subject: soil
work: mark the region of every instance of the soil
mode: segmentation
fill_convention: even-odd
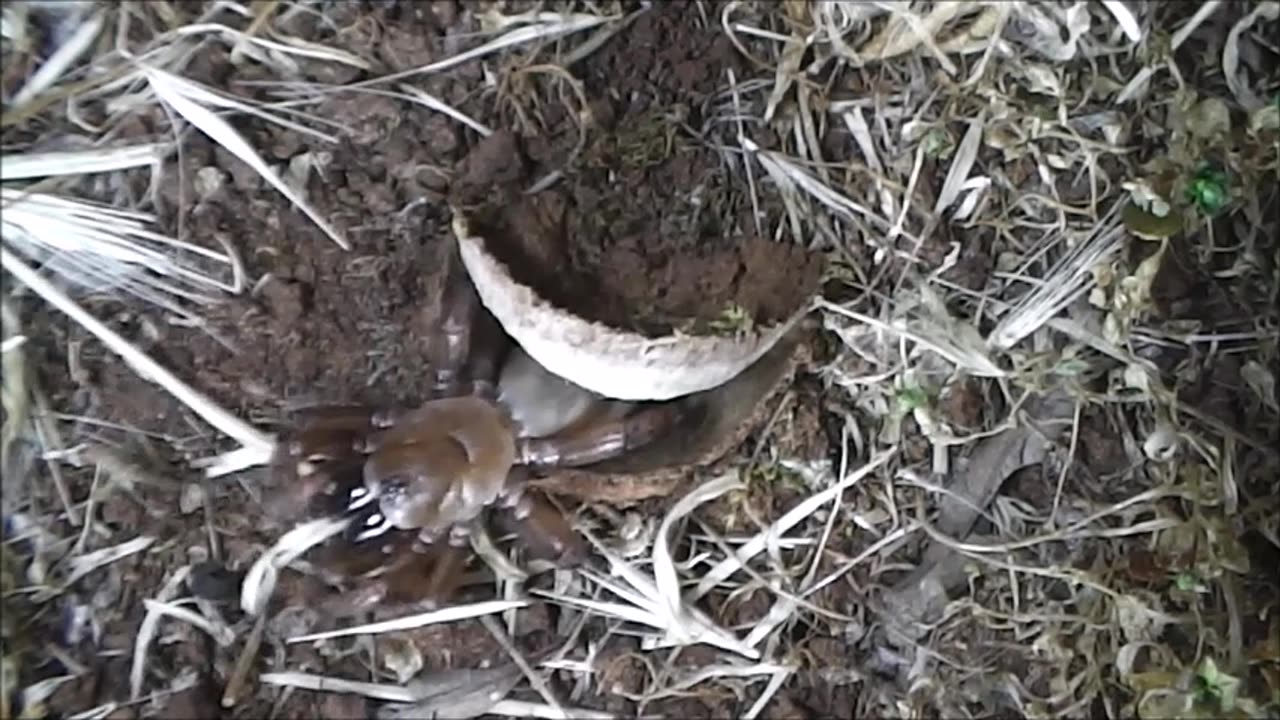
[[[649,181],[637,176],[621,187],[592,166],[570,165],[570,187],[529,194],[524,190],[530,182],[524,148],[512,133],[498,132],[478,144],[462,163],[450,201],[467,216],[470,230],[486,240],[486,248],[507,266],[513,277],[556,306],[598,323],[655,336],[667,335],[673,330],[708,333],[773,325],[792,317],[815,292],[823,265],[822,256],[798,246],[695,225],[695,216],[675,217],[692,194],[701,196],[703,185],[689,190],[690,179],[675,185],[669,177]],[[692,161],[686,156],[665,160],[620,158],[624,178],[643,171],[625,163],[652,162],[652,172],[665,172],[678,161],[681,173]],[[690,147],[683,154],[700,159],[705,175],[713,174],[714,152]],[[580,162],[600,162],[600,157],[597,143]],[[694,208],[694,215],[702,212],[701,200]]]
[[[85,304],[206,395],[264,429],[278,429],[292,409],[313,403],[414,404],[430,393],[429,355],[452,245],[449,201],[467,197],[466,168],[453,172],[470,152],[487,147],[475,134],[441,115],[381,96],[337,94],[313,111],[346,127],[337,146],[249,118],[233,120],[251,144],[283,169],[306,155],[314,168],[304,186],[309,201],[352,245],[345,252],[245,165],[197,133],[187,135],[181,164],[168,166],[160,217],[172,232],[181,223],[189,240],[213,247],[226,240],[241,253],[251,291],[205,312],[203,327],[180,326],[147,309],[124,312],[110,300],[91,298]],[[469,64],[421,80],[422,88],[499,131],[497,139],[518,137],[527,166],[498,162],[525,180],[560,171],[560,180],[526,202],[561,220],[565,264],[541,264],[540,289],[594,319],[653,332],[719,318],[734,305],[759,324],[782,318],[817,279],[819,267],[810,255],[755,238],[750,196],[729,160],[708,145],[704,115],[731,68],[742,77],[750,71],[716,26],[718,3],[707,3],[707,22],[695,3],[658,3],[572,71],[582,83],[586,109],[559,103],[567,93],[555,78],[515,74],[522,82],[488,93],[478,64]],[[105,441],[138,467],[113,479],[97,504],[95,548],[146,534],[158,538],[153,548],[90,574],[62,598],[63,613],[79,602],[93,608],[101,639],[64,646],[69,656],[94,671],[57,689],[47,705],[55,715],[69,715],[109,702],[127,701],[129,668],[146,598],[184,565],[197,568],[190,590],[211,599],[231,624],[247,625],[229,588],[278,533],[259,509],[271,485],[265,469],[211,482],[180,468],[180,460],[212,454],[211,431],[65,319],[30,301],[21,307],[29,325],[51,328],[51,338],[27,344],[53,408],[81,419],[60,427],[67,438]],[[348,696],[298,691],[281,701],[278,689],[251,685],[232,711],[218,704],[242,644],[222,649],[184,624],[165,621],[150,651],[145,687],[173,689],[144,704],[122,706],[112,717],[366,717],[372,705]],[[379,73],[415,67],[458,50],[478,23],[466,3],[347,3],[332,11],[337,43],[382,63]],[[409,633],[427,668],[475,668],[507,656],[478,621]],[[804,393],[773,429],[758,430],[742,446],[749,451],[772,433],[797,457],[826,458],[829,413],[813,393]],[[266,643],[257,671],[289,669],[368,680],[368,668],[307,645]],[[845,689],[816,691],[812,676],[784,688],[763,716],[825,715],[848,707]],[[655,701],[645,711],[675,717],[729,716],[745,712],[747,700],[717,694]],[[231,66],[222,50],[198,52],[186,71],[194,80],[247,92],[239,83],[263,76],[251,65]],[[553,612],[523,612],[515,641],[530,653],[561,640]],[[599,685],[574,703],[627,713],[636,707]],[[272,620],[268,635],[281,638],[318,622],[303,610]],[[808,648],[816,663],[848,664],[846,644],[829,639]],[[358,71],[316,65],[305,71],[330,84],[359,79]],[[67,470],[72,497],[87,497],[93,474]],[[139,119],[125,135],[152,133],[164,118]],[[64,665],[55,661],[29,669],[37,678],[58,675]],[[610,673],[628,674],[620,644]],[[130,178],[140,196],[150,179],[140,172]],[[312,591],[291,579],[281,595]],[[63,623],[56,614],[43,620],[61,636]],[[40,506],[56,507],[56,495],[46,488]],[[761,197],[765,213],[778,214],[774,199]],[[586,632],[595,643],[605,628],[591,625]],[[516,218],[528,228],[541,216]],[[195,667],[184,688],[180,674]]]

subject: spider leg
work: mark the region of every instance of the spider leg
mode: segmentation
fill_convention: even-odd
[[[389,591],[386,580],[368,581],[362,586],[324,599],[320,604],[319,610],[322,615],[337,618],[342,618],[372,610],[382,605],[386,599]]]
[[[360,467],[364,460],[359,448],[363,444],[368,420],[354,415],[334,416],[313,420],[291,439],[286,438],[279,446],[272,461],[275,491],[269,494],[266,501],[268,513],[278,518],[292,519],[308,510],[316,499],[334,495],[339,496],[338,507],[330,509],[341,512],[348,502],[344,495],[361,484]]]
[[[372,550],[343,549],[333,561],[338,567],[334,569],[355,587],[323,601],[321,611],[339,617],[372,610],[393,610],[405,606],[437,606],[455,592],[463,578],[467,555],[455,548],[440,544],[425,546],[396,538],[389,540],[386,546],[377,550],[382,559],[372,557]]]
[[[369,428],[371,419],[375,414],[374,408],[365,405],[345,404],[321,404],[297,409],[295,413],[299,425],[303,430],[342,429],[357,431]]]
[[[530,503],[525,494],[530,476],[529,467],[522,465],[517,465],[512,467],[509,472],[503,488],[498,498],[498,506],[503,509],[509,509],[519,519],[525,517],[531,510]]]
[[[470,531],[470,526],[465,524],[459,524],[451,527],[448,534],[448,545],[453,548],[465,548],[469,546]]]
[[[308,429],[295,438],[286,442],[283,446],[288,457],[300,463],[306,462],[317,463],[338,459],[358,452],[361,433],[345,429]],[[306,470],[300,467],[302,474],[307,474]]]
[[[478,296],[455,252],[451,256],[446,285],[442,300],[442,317],[429,345],[429,362],[434,374],[433,389],[437,398],[457,395],[461,380],[460,376],[470,351],[472,329],[479,306]]]
[[[587,548],[581,536],[573,529],[565,515],[542,494],[530,490],[522,495],[520,504],[528,510],[522,514],[510,511],[494,513],[500,527],[505,531],[515,534],[521,543],[535,557],[552,561],[561,566],[571,567],[580,563],[587,555]]]
[[[364,439],[374,428],[372,421],[375,414],[372,409],[360,406],[347,406],[327,405],[304,409],[297,413],[296,430],[286,434],[287,439],[280,445],[280,461],[290,461],[296,463],[295,471],[301,476],[309,476],[318,465],[350,456],[359,452]]]
[[[417,530],[417,540],[420,545],[424,546],[433,546],[437,544],[443,533],[443,529],[436,527],[424,527]]]
[[[472,343],[468,360],[472,394],[487,400],[495,400],[497,396],[497,384],[502,363],[511,345],[510,339],[502,329],[496,318],[477,302],[477,310],[472,331]]]
[[[433,565],[424,585],[414,588],[417,600],[433,607],[437,606],[453,594],[461,584],[468,557],[467,549],[453,546],[440,547],[432,555]],[[399,589],[393,586],[393,590]]]
[[[619,419],[612,419],[544,438],[524,438],[518,441],[517,462],[534,467],[583,466],[610,459],[651,442],[672,428],[679,417],[679,411],[673,403],[648,406]]]

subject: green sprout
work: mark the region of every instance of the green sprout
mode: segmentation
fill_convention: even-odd
[[[755,465],[747,474],[747,484],[754,487],[765,488],[784,487],[803,493],[806,489],[802,476],[788,470],[780,464],[767,462]]]
[[[754,319],[749,311],[741,305],[731,302],[725,306],[718,317],[709,322],[709,329],[714,334],[724,336],[737,336],[750,333],[754,327]]]
[[[1220,212],[1226,205],[1229,199],[1227,175],[1207,164],[1202,166],[1193,179],[1187,191],[1188,199],[1196,204],[1202,212],[1211,216]]]
[[[1236,697],[1240,683],[1239,679],[1223,672],[1217,668],[1216,663],[1210,658],[1206,656],[1197,670],[1193,682],[1193,690],[1196,701],[1203,704],[1216,706],[1221,711],[1231,711],[1236,705]]]
[[[926,156],[939,159],[944,159],[951,154],[953,147],[949,136],[942,128],[933,128],[922,139],[924,152]]]
[[[901,387],[896,393],[896,398],[898,409],[903,415],[911,412],[918,408],[925,407],[928,403],[929,399],[928,395],[924,389],[918,386]]]
[[[1195,574],[1190,572],[1181,572],[1176,574],[1174,579],[1174,583],[1178,590],[1185,592],[1195,592],[1200,586],[1199,580]]]

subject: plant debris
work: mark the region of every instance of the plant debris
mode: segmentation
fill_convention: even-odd
[[[2,717],[813,717],[1274,717],[1280,710],[1275,568],[1280,559],[1278,359],[1280,355],[1280,89],[1277,3],[728,2],[438,2],[429,3],[6,3],[0,21],[4,275],[0,706]],[[641,453],[602,470],[542,478],[587,499],[569,513],[593,547],[577,571],[547,569],[503,535],[487,539],[486,551],[510,572],[471,572],[462,604],[372,626],[319,613],[325,594],[350,587],[309,562],[302,550],[341,528],[323,523],[291,532],[264,519],[262,475],[281,417],[314,403],[405,404],[430,395],[428,329],[437,323],[458,200],[490,201],[489,219],[527,240],[548,220],[569,243],[529,281],[599,320],[645,332],[740,340],[770,326],[819,281],[822,296],[795,336],[804,346],[757,401],[748,430],[688,436],[684,452],[710,459],[660,477]],[[503,196],[464,197],[468,150],[518,136],[524,164],[498,158]],[[823,261],[773,273],[763,287],[743,279],[788,252]]]

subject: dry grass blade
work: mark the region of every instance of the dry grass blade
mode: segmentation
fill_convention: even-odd
[[[198,613],[181,606],[176,602],[163,602],[152,599],[144,599],[144,606],[149,613],[153,612],[160,617],[170,617],[187,623],[201,630],[210,636],[220,647],[229,647],[234,641],[235,637],[228,626],[216,624]]]
[[[501,624],[495,617],[485,615],[480,617],[480,621],[511,659],[512,667],[525,677],[536,692],[545,700],[547,704],[563,714],[563,708],[556,695],[544,677],[535,670],[523,652],[517,647]],[[510,619],[509,624],[514,628],[514,610],[507,613]],[[505,696],[505,694],[494,698],[495,700]]]
[[[694,687],[709,680],[719,678],[752,678],[762,675],[774,676],[791,672],[795,669],[767,661],[750,665],[728,664],[708,664],[689,671],[668,686],[659,691],[646,695],[646,700],[651,701],[659,698],[680,695]]]
[[[664,604],[668,619],[673,627],[682,626],[685,621],[686,609],[682,598],[683,594],[670,547],[670,538],[672,527],[699,506],[729,492],[742,489],[743,485],[736,473],[700,486],[678,501],[663,519],[654,542],[652,560],[657,596]]]
[[[243,690],[247,683],[252,668],[258,658],[268,616],[264,614],[258,616],[227,681],[220,702],[221,706],[228,709],[235,707],[241,698]]]
[[[310,549],[343,531],[351,521],[346,518],[320,518],[299,525],[288,532],[258,558],[247,572],[241,587],[241,609],[247,614],[256,616],[263,612],[275,588],[279,570],[287,565]]]
[[[493,130],[459,110],[418,88],[405,84],[401,84],[398,89],[414,101],[430,109],[441,113],[465,125],[484,137],[491,135]]]
[[[136,701],[140,695],[145,674],[147,654],[159,624],[161,613],[155,609],[149,608],[137,632],[134,645],[134,654],[130,674],[130,698]],[[177,592],[190,574],[190,566],[184,566],[174,571],[158,591],[155,600],[163,603],[171,599]]]
[[[1093,231],[1092,235],[1066,252],[1041,281],[1037,279],[1035,289],[1020,299],[1000,320],[988,336],[988,344],[1003,351],[1009,349],[1044,325],[1065,308],[1088,292],[1092,284],[1096,267],[1121,249],[1127,234],[1120,222],[1120,208],[1126,201],[1121,200]]]
[[[342,678],[297,672],[276,672],[259,675],[259,681],[265,684],[302,688],[317,691],[350,693],[381,700],[403,703],[411,703],[415,701],[413,690],[405,686],[353,681]]]
[[[1137,19],[1125,3],[1120,0],[1102,0],[1102,4],[1113,16],[1120,25],[1123,31],[1130,41],[1137,45],[1143,38],[1143,31]]]
[[[378,714],[383,719],[426,717],[451,718],[455,720],[466,720],[489,713],[494,705],[508,696],[521,680],[521,670],[512,664],[505,664],[497,667],[473,670],[463,669],[424,673],[410,680],[406,686],[415,698],[414,703],[380,708]]]
[[[92,292],[120,290],[178,315],[195,319],[185,304],[209,305],[222,300],[222,293],[239,293],[245,284],[240,261],[232,252],[219,253],[154,232],[148,227],[155,219],[145,213],[131,213],[61,196],[2,189],[0,196],[5,208],[0,230],[7,245],[70,283]],[[230,282],[204,269],[205,264],[222,265],[230,274]]]
[[[0,249],[0,259],[4,269],[47,302],[79,324],[125,361],[143,378],[160,386],[215,428],[239,442],[242,448],[211,461],[207,474],[213,476],[268,462],[274,451],[274,439],[236,417],[185,383],[78,305],[59,289],[5,249]]]
[[[934,38],[952,19],[976,11],[982,4],[973,2],[949,2],[935,4],[924,18],[916,14],[910,4],[896,3],[880,4],[891,13],[890,21],[860,51],[866,57],[879,60],[886,60],[909,52],[923,45],[933,58],[953,77],[957,71],[955,67],[938,46]]]
[[[757,157],[775,183],[783,187],[794,187],[805,191],[832,211],[848,219],[862,217],[876,221],[887,229],[890,225],[888,220],[880,217],[869,209],[827,186],[815,176],[799,167],[784,155],[776,152],[763,150],[753,141],[743,137],[742,144],[743,148]]]
[[[247,105],[221,97],[194,83],[156,68],[143,66],[142,71],[156,95],[177,113],[239,159],[249,165],[292,203],[301,210],[337,244],[344,250],[349,250],[350,246],[346,239],[326,220],[292,187],[277,175],[238,132],[204,104],[215,104],[258,115],[264,114]],[[276,122],[281,120],[268,117]]]
[[[0,398],[4,412],[3,426],[0,432],[0,470],[6,478],[15,469],[10,467],[10,460],[14,442],[26,431],[30,414],[31,400],[25,349],[26,336],[22,334],[21,318],[7,297],[0,300],[0,313],[2,317],[3,346],[0,350],[3,374],[0,378]]]
[[[147,549],[155,542],[155,537],[140,536],[131,540],[73,558],[70,562],[67,574],[61,583],[63,588],[67,588],[92,571]]]
[[[265,684],[328,692],[349,693],[396,703],[415,704],[418,690],[413,685],[407,686],[354,681],[341,678],[298,672],[265,673],[258,679]],[[607,713],[581,708],[565,708],[563,714],[543,704],[509,700],[499,700],[490,705],[485,714],[518,718],[537,718],[551,720],[612,720],[617,716]],[[448,708],[442,708],[440,712],[429,716],[441,720],[465,720],[470,717],[464,713],[451,714]],[[393,711],[388,713],[379,712],[378,718],[401,717]],[[424,717],[416,714],[408,717]]]
[[[555,709],[543,704],[516,700],[504,700],[497,703],[488,711],[492,714],[516,718],[536,718],[540,720],[617,720],[618,716],[611,713],[584,708],[572,707],[564,708],[563,714]]]
[[[451,622],[504,612],[529,606],[528,601],[512,600],[510,601],[489,601],[449,607],[390,620],[349,627],[336,630],[293,637],[286,640],[290,644],[315,641],[355,635],[369,635],[415,629],[430,625]]]
[[[172,147],[171,143],[148,143],[137,145],[76,151],[27,153],[5,153],[0,159],[0,180],[7,181],[56,176],[101,173],[140,167],[153,167],[160,163]]]
[[[282,57],[292,55],[342,64],[368,71],[373,67],[367,60],[352,53],[335,48],[309,42],[293,37],[283,36],[277,41],[254,34],[239,31],[224,25],[213,23],[197,23],[180,27],[175,31],[175,35],[186,37],[209,34],[219,34],[236,43],[236,50],[250,49],[249,54],[256,55],[264,64],[273,59],[280,61]],[[265,53],[258,52],[259,49],[272,52],[273,57],[265,57]],[[288,68],[296,71],[296,67],[290,63]]]
[[[1241,81],[1239,44],[1241,35],[1262,20],[1274,21],[1280,17],[1280,3],[1275,0],[1268,0],[1258,3],[1251,13],[1240,20],[1230,30],[1223,49],[1222,64],[1223,76],[1232,94],[1245,110],[1252,111],[1264,106],[1267,101],[1260,97],[1245,83]]]
[[[951,317],[943,307],[926,302],[931,296],[927,290],[922,289],[920,294],[926,301],[923,305],[926,314],[920,314],[911,319],[895,319],[887,322],[830,302],[824,299],[815,303],[819,309],[854,320],[868,326],[893,333],[913,342],[921,347],[936,353],[958,367],[978,377],[1000,378],[1009,375],[989,355],[973,325]]]
[[[320,92],[333,92],[364,87],[419,75],[440,72],[464,63],[490,55],[505,49],[541,40],[548,41],[593,28],[605,23],[618,20],[615,16],[605,17],[587,14],[529,13],[510,16],[501,14],[495,8],[491,8],[481,16],[481,24],[490,30],[501,30],[518,25],[524,25],[508,31],[492,41],[426,65],[342,86],[328,88]]]
[[[80,25],[77,29],[45,62],[40,68],[15,95],[10,104],[10,108],[19,109],[53,86],[65,73],[89,48],[97,37],[105,22],[106,14],[103,10],[94,13]],[[6,113],[11,111],[6,107]]]
[[[706,573],[692,594],[692,600],[700,598],[720,584],[766,548],[769,536],[780,536],[811,515],[823,505],[831,502],[834,497],[848,488],[856,484],[886,463],[896,455],[896,451],[886,451],[872,458],[865,464],[830,487],[807,498],[740,547],[733,556],[722,560]]]
[[[796,669],[789,667],[782,667],[772,673],[769,683],[746,713],[742,716],[743,720],[754,720],[761,715],[764,709],[786,682],[794,673]]]
[[[986,116],[985,108],[976,118],[972,119],[949,170],[934,207],[934,213],[939,214],[948,208],[959,195],[977,158],[977,154],[981,143]]]
[[[655,573],[651,579],[588,532],[584,534],[610,564],[612,574],[621,577],[625,586],[589,570],[582,570],[583,576],[622,599],[625,603],[597,601],[537,590],[533,592],[553,600],[626,621],[642,624],[660,631],[662,635],[646,637],[646,645],[652,647],[680,646],[704,643],[754,659],[760,658],[759,652],[722,627],[683,596],[670,548],[670,527],[702,504],[741,486],[736,472],[704,484],[680,500],[669,512],[655,541],[652,558]]]
[[[26,712],[20,716],[24,720],[28,717],[41,717],[40,710],[45,702],[63,685],[76,679],[74,675],[67,674],[39,681],[22,689],[19,694],[21,699],[20,705]]]
[[[143,599],[147,614],[140,629],[136,640],[134,662],[131,672],[131,699],[137,701],[141,695],[141,687],[144,677],[146,652],[155,633],[160,619],[167,616],[187,623],[205,632],[222,648],[230,647],[234,643],[235,635],[227,625],[216,624],[199,614],[181,606],[174,602],[165,602],[154,599]]]

